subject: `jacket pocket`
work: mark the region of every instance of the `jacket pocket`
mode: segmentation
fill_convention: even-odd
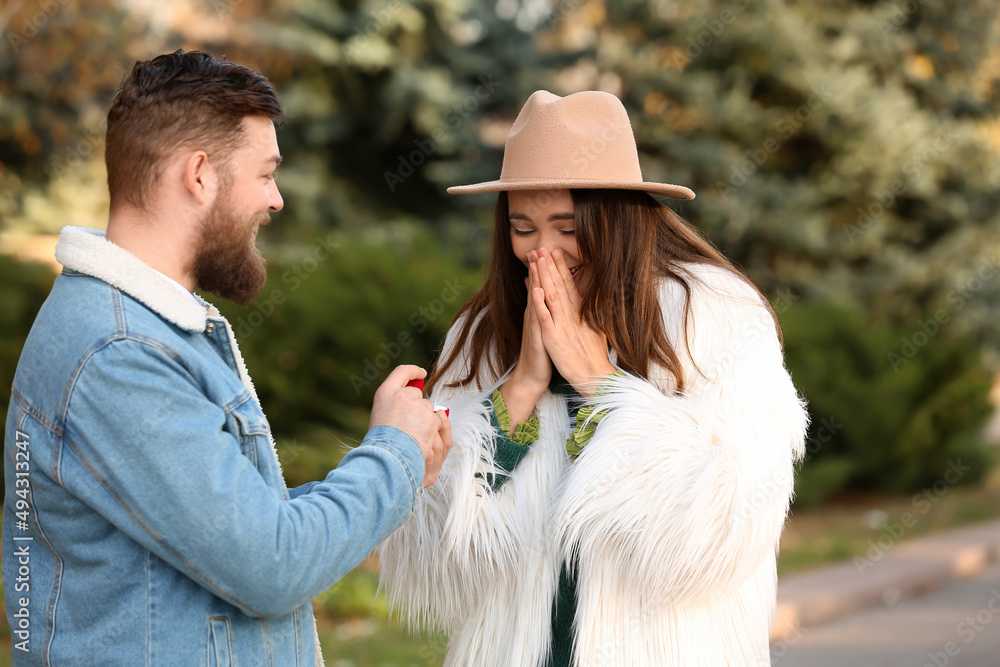
[[[251,398],[236,406],[231,413],[236,422],[237,434],[242,452],[259,470],[258,455],[262,447],[270,448],[269,425],[263,413]]]
[[[208,620],[207,667],[233,667],[234,664],[228,617],[214,617]]]

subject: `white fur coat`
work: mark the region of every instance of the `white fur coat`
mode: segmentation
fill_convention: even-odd
[[[467,359],[437,385],[433,400],[450,407],[454,445],[437,482],[423,493],[411,518],[380,546],[381,578],[393,605],[418,624],[450,633],[447,667],[533,667],[545,664],[551,640],[551,613],[562,563],[576,561],[578,604],[574,621],[576,667],[672,667],[769,665],[768,631],[776,603],[776,552],[793,490],[793,465],[802,455],[808,417],[785,368],[773,321],[755,292],[730,272],[703,265],[690,265],[691,309],[687,328],[690,356],[683,341],[685,292],[675,281],[663,281],[660,300],[667,333],[683,363],[686,390],[679,394],[671,377],[661,370],[648,381],[628,375],[610,381],[611,390],[592,400],[598,410],[610,409],[575,463],[569,461],[564,444],[572,430],[565,397],[546,393],[536,406],[540,436],[505,484],[494,494],[483,479],[493,466],[494,434],[484,402],[503,378],[481,391],[444,390],[443,384],[465,374]],[[445,342],[445,356],[454,344],[454,327]]]

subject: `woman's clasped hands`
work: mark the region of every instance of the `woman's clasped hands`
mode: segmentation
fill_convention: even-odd
[[[550,251],[544,248],[528,252],[529,274],[526,280],[528,295],[520,354],[517,364],[501,390],[514,424],[527,418],[541,394],[546,390],[551,379],[552,366],[586,399],[590,399],[599,382],[616,370],[608,360],[607,338],[605,334],[592,328],[582,319],[580,311],[582,299],[561,250]]]

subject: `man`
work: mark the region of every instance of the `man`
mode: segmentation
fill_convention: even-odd
[[[285,486],[267,424],[227,320],[191,292],[197,287],[246,306],[259,294],[266,278],[265,262],[255,248],[256,232],[283,203],[273,177],[280,158],[274,126],[282,110],[271,84],[257,72],[203,53],[179,51],[137,64],[123,82],[109,112],[106,151],[111,207],[107,234],[79,228],[64,228],[55,254],[64,267],[38,316],[19,360],[6,429],[3,574],[15,665],[313,665],[322,662],[310,600],[356,566],[384,537],[408,517],[422,488],[433,483],[451,443],[450,422],[408,382],[426,374],[414,365],[396,368],[376,393],[368,436],[323,480],[290,490]]]

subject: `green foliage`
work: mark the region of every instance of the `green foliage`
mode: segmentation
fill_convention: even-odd
[[[844,489],[866,489],[900,493],[919,490],[941,480],[952,461],[972,468],[957,481],[962,484],[978,481],[993,460],[979,432],[989,411],[987,399],[991,379],[979,364],[976,347],[967,337],[950,335],[940,327],[931,337],[930,317],[908,328],[870,324],[854,312],[830,305],[801,305],[788,309],[783,316],[786,360],[794,381],[807,399],[812,420],[807,457],[795,484],[799,503],[812,505],[831,493]]]
[[[679,207],[767,290],[782,285],[811,300],[840,302],[862,310],[870,320],[904,324],[945,303],[980,258],[994,257],[1000,249],[1000,163],[996,158],[995,122],[1000,96],[998,70],[991,64],[997,53],[997,4],[989,1],[855,2],[712,0],[696,3],[605,1],[606,20],[592,27],[595,40],[575,54],[582,88],[619,80],[620,95],[632,116],[646,177],[691,185],[699,197]],[[982,314],[1000,291],[1000,281],[992,281],[956,319],[1000,346],[1000,330]],[[583,22],[586,4],[568,18],[566,24]]]
[[[314,599],[314,609],[318,619],[321,644],[327,661],[334,661],[350,656],[353,660],[343,660],[344,664],[413,667],[418,657],[421,664],[430,667],[442,664],[447,647],[447,637],[423,633],[403,627],[399,619],[390,613],[385,595],[378,595],[378,575],[363,565],[352,571],[332,587]]]
[[[856,467],[856,463],[850,458],[843,456],[826,455],[821,457],[811,457],[807,460],[807,464],[801,466],[797,472],[795,483],[795,506],[800,507],[814,507],[820,505],[824,499],[844,489],[848,484],[852,474]]]
[[[35,318],[52,285],[55,277],[49,267],[38,264],[21,262],[4,255],[0,255],[0,285],[4,286],[3,297],[0,301],[0,421],[4,425],[11,396],[11,387],[21,350]],[[3,470],[3,464],[0,460],[0,475]]]
[[[320,629],[320,640],[326,664],[336,667],[439,667],[443,664],[447,646],[447,640],[441,637],[429,638],[412,634],[404,629],[373,620],[345,624],[328,633]]]
[[[296,438],[294,444],[278,447],[283,455],[321,475],[330,469],[330,445],[334,442],[357,443],[367,430],[370,406],[376,389],[392,369],[401,364],[415,364],[429,369],[455,312],[480,284],[480,269],[461,266],[456,251],[443,249],[441,240],[413,225],[400,225],[365,235],[358,232],[324,235],[284,259],[271,263],[269,283],[257,301],[245,309],[215,300],[232,324],[268,418],[279,439]],[[318,457],[310,437],[320,438],[324,455]]]
[[[384,597],[376,595],[378,591],[378,574],[360,566],[354,570],[326,591],[314,599],[315,608],[329,617],[338,618],[365,617],[386,618],[388,614],[388,607]]]

